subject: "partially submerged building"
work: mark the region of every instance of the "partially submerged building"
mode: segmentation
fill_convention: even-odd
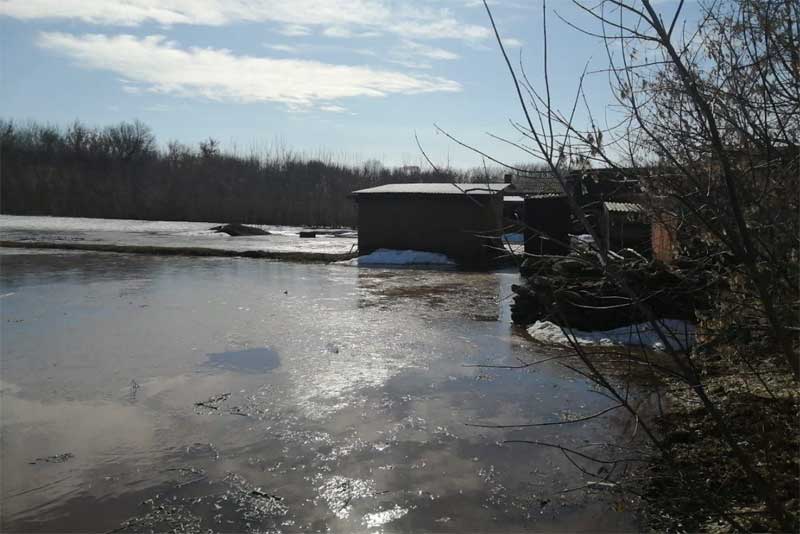
[[[569,253],[570,234],[583,234],[585,230],[573,215],[569,205],[567,194],[571,195],[575,201],[583,210],[584,216],[601,240],[599,245],[606,250],[617,251],[626,248],[633,249],[645,256],[651,256],[664,261],[670,261],[672,257],[672,239],[665,225],[654,220],[642,202],[642,191],[638,177],[624,170],[610,169],[594,169],[586,171],[571,173],[564,177],[564,185],[556,177],[517,177],[513,194],[524,198],[525,253],[540,255],[557,255]]]
[[[533,178],[522,184],[516,185],[515,194],[524,197],[525,252],[529,254],[546,255],[566,254],[569,246],[569,235],[571,231],[571,214],[566,194],[560,182],[555,177],[544,177]],[[574,186],[574,181],[567,181],[568,190]]]
[[[463,265],[478,266],[488,266],[500,252],[499,238],[503,227],[503,192],[512,186],[505,183],[464,184],[444,183],[399,183],[385,185],[356,191],[351,194],[358,206],[358,245],[360,254],[367,254],[381,248],[425,251],[443,253]]]

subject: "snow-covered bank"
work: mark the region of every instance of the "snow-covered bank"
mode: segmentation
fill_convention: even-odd
[[[141,253],[262,257],[280,259],[305,258],[301,261],[334,261],[352,256],[352,251],[357,244],[357,234],[351,229],[321,229],[285,226],[249,225],[269,233],[264,235],[232,236],[212,230],[220,222],[154,221],[36,216],[22,216],[0,215],[0,244],[6,247],[17,245],[29,247],[56,248]],[[300,238],[300,231],[311,231],[317,234],[315,238]]]
[[[405,250],[378,249],[369,254],[338,263],[349,265],[358,266],[387,265],[438,265],[453,266],[456,264],[450,258],[443,254],[423,251]]]
[[[534,340],[548,344],[570,346],[566,333],[575,337],[578,344],[585,345],[615,346],[622,345],[644,346],[657,350],[664,350],[664,345],[659,338],[649,323],[636,324],[605,331],[584,331],[574,330],[566,332],[559,326],[549,321],[538,321],[526,330]],[[672,344],[686,347],[694,344],[696,335],[694,325],[685,321],[666,319],[658,321]]]

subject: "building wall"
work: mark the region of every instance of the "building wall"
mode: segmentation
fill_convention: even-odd
[[[654,221],[651,228],[652,232],[651,236],[652,250],[653,258],[666,263],[671,263],[675,258],[672,235],[667,225],[659,221]]]
[[[358,214],[359,253],[363,255],[380,248],[418,250],[443,253],[462,264],[480,266],[488,265],[496,254],[486,247],[491,241],[482,236],[489,234],[496,235],[502,226],[502,199],[501,195],[485,196],[445,195],[362,194],[357,196]]]
[[[568,252],[570,224],[570,210],[565,198],[526,198],[525,203],[525,222],[527,226],[525,230],[525,252],[531,254],[562,255]],[[541,239],[532,229],[544,234],[551,239]]]
[[[612,214],[610,218],[610,231],[609,242],[610,250],[617,251],[627,248],[633,249],[640,254],[646,257],[651,257],[652,253],[651,243],[652,233],[651,225],[648,221],[632,220],[621,214]]]

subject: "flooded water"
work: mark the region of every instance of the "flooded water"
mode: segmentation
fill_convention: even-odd
[[[246,259],[158,257],[143,255],[0,249],[0,286],[2,377],[2,530],[7,531],[348,532],[481,531],[635,531],[631,508],[616,499],[569,490],[586,483],[558,450],[501,441],[519,439],[554,442],[592,452],[594,442],[613,441],[624,431],[620,421],[601,418],[573,425],[501,430],[472,427],[465,423],[501,424],[552,421],[597,412],[611,403],[554,361],[520,370],[471,367],[476,364],[516,365],[549,356],[510,325],[508,294],[517,274],[369,269],[332,265],[306,265]]]

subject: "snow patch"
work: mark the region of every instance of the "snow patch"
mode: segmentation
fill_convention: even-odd
[[[571,238],[577,241],[585,243],[594,243],[594,239],[591,234],[580,234],[576,235],[570,235]]]
[[[512,244],[524,244],[525,240],[523,233],[507,233],[503,235],[503,241]]]
[[[344,261],[339,263],[358,266],[373,265],[456,265],[450,258],[443,254],[423,251],[407,250],[378,249],[371,253],[354,259]]]
[[[567,330],[549,321],[538,321],[526,330],[533,339],[543,343],[557,345],[570,346],[567,333],[575,337],[578,344],[583,345],[615,346],[622,345],[644,346],[657,350],[664,350],[664,345],[654,331],[650,323],[643,323],[625,326],[605,331],[593,331]],[[673,346],[677,345],[682,348],[695,344],[696,333],[694,324],[679,320],[666,319],[657,321]]]

